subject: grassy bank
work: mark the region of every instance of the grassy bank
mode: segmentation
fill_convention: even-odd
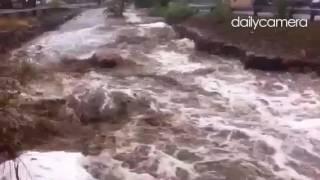
[[[231,20],[236,17],[232,12],[229,5],[224,1],[218,1],[216,7],[210,14],[199,16],[195,16],[195,10],[190,8],[187,4],[174,2],[170,2],[167,6],[154,5],[150,10],[150,16],[160,16],[165,18],[168,23],[173,24],[182,24],[189,27],[195,28],[209,38],[219,41],[231,43],[258,54],[284,57],[289,58],[293,58],[313,60],[320,57],[320,22],[308,22],[308,27],[304,28],[303,27],[289,28],[280,27],[260,28],[253,30],[253,28],[234,28],[231,24]],[[287,8],[281,4],[276,6],[277,10],[274,17],[281,17],[286,18],[288,14]]]
[[[28,83],[43,78],[50,77],[50,73],[40,71],[21,57],[21,59],[9,60],[7,52],[27,41],[39,35],[44,31],[51,30],[67,20],[75,16],[79,11],[65,11],[59,10],[58,12],[54,12],[46,16],[35,18],[31,17],[25,18],[0,18],[0,55],[1,59],[0,70],[0,145],[0,162],[17,157],[20,150],[29,149],[46,143],[49,138],[56,137],[63,133],[62,129],[67,126],[61,120],[58,110],[64,106],[64,100],[56,99],[51,99],[40,101],[29,99],[21,95],[21,91],[26,89]]]
[[[236,28],[232,27],[230,21],[219,23],[213,20],[212,16],[206,16],[204,17],[193,17],[182,23],[185,25],[196,28],[201,31],[205,34],[210,38],[228,42],[239,45],[255,52],[263,54],[269,54],[277,56],[284,56],[311,59],[317,58],[320,54],[319,48],[320,48],[320,22],[309,22],[308,27],[304,28],[257,28],[255,31],[251,28]]]

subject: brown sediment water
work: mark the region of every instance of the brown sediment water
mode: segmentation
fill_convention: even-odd
[[[126,13],[126,20],[105,18],[102,9],[92,9],[85,12],[63,25],[58,30],[46,33],[12,52],[12,59],[18,58],[21,51],[25,52],[24,57],[39,65],[46,66],[60,62],[64,57],[75,57],[80,60],[90,56],[99,48],[110,47],[121,49],[122,55],[140,68],[120,67],[115,70],[91,70],[78,77],[71,76],[66,72],[56,72],[61,79],[61,89],[47,84],[35,83],[29,86],[49,96],[68,96],[72,94],[79,98],[83,97],[84,92],[102,92],[104,100],[99,109],[114,105],[113,95],[119,92],[126,95],[133,101],[146,101],[149,109],[143,107],[139,109],[135,104],[131,106],[131,120],[119,129],[111,132],[116,140],[113,151],[107,149],[97,156],[85,156],[78,152],[68,152],[68,150],[57,152],[26,152],[19,157],[25,165],[19,172],[24,179],[34,179],[85,180],[92,179],[125,180],[253,180],[302,180],[306,179],[315,180],[320,178],[320,121],[319,80],[307,74],[274,73],[244,70],[239,61],[194,51],[194,43],[188,39],[177,39],[173,30],[168,24],[151,20],[131,9]],[[11,162],[2,163],[4,170],[0,177],[14,178]],[[151,123],[144,116],[154,115],[155,120],[159,119],[162,125]],[[133,43],[129,40],[139,36],[139,41]],[[128,36],[119,44],[119,36]],[[103,131],[105,124],[100,127]]]

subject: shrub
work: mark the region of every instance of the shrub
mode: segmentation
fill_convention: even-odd
[[[190,8],[187,4],[183,3],[170,3],[165,13],[165,17],[167,22],[172,23],[178,23],[194,15],[195,13],[194,9]]]
[[[54,8],[58,8],[65,4],[67,4],[62,0],[52,0],[48,3],[49,5],[49,6]]]
[[[212,14],[213,17],[215,22],[219,23],[223,23],[230,20],[232,16],[232,11],[229,2],[224,0],[217,0],[216,2],[216,6],[213,11]]]
[[[283,19],[288,18],[288,9],[289,5],[287,0],[275,0],[276,10],[277,18],[281,18]]]
[[[164,17],[166,16],[167,8],[168,7],[156,6],[152,8],[149,15],[151,16]]]
[[[134,0],[135,7],[140,8],[149,8],[153,6],[157,3],[157,0]]]
[[[171,0],[160,0],[160,6],[165,7],[167,7],[169,4]]]

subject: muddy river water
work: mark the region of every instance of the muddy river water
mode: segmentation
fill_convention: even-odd
[[[61,26],[58,30],[46,33],[27,43],[22,47],[12,52],[12,58],[16,58],[21,51],[25,52],[23,57],[44,66],[60,62],[62,58],[71,56],[81,59],[89,56],[98,48],[110,46],[120,49],[123,56],[132,64],[116,70],[100,71],[91,70],[78,78],[68,76],[68,73],[60,73],[62,90],[46,84],[35,84],[33,87],[49,96],[66,96],[77,91],[100,92],[105,94],[103,106],[107,106],[113,92],[120,92],[140,101],[148,101],[148,109],[143,107],[131,114],[132,120],[116,131],[112,132],[116,139],[114,147],[107,149],[97,156],[85,156],[78,152],[59,151],[49,152],[26,152],[19,157],[22,164],[19,173],[21,180],[136,180],[310,180],[320,180],[320,101],[319,93],[320,85],[319,78],[306,74],[273,73],[244,70],[238,60],[198,52],[194,51],[194,43],[188,39],[178,39],[171,27],[163,23],[143,17],[136,11],[130,9],[126,14],[126,20],[107,19],[103,13],[103,9],[91,9]],[[15,179],[12,162],[6,162],[0,166],[0,179],[4,180]],[[147,125],[135,120],[144,116],[157,116],[164,125]]]

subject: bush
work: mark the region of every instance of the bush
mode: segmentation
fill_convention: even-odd
[[[195,13],[194,9],[190,8],[187,4],[183,3],[170,3],[165,13],[165,18],[167,22],[172,23],[178,23],[194,15]]]
[[[54,8],[58,8],[65,4],[67,4],[62,0],[52,0],[48,3],[49,5],[49,6]]]
[[[149,15],[152,16],[160,17],[164,17],[166,16],[167,8],[168,7],[156,6],[152,8]]]
[[[165,7],[167,7],[169,4],[171,0],[160,0],[160,6]]]
[[[134,0],[134,3],[135,7],[140,8],[149,8],[153,6],[157,3],[157,0]]]
[[[219,23],[223,23],[229,21],[231,19],[232,15],[232,11],[230,5],[228,1],[221,0],[217,0],[216,2],[216,6],[213,11],[212,14],[213,17],[215,22]]]
[[[281,18],[283,19],[288,18],[288,9],[289,5],[287,0],[275,0],[276,10],[277,18]]]

